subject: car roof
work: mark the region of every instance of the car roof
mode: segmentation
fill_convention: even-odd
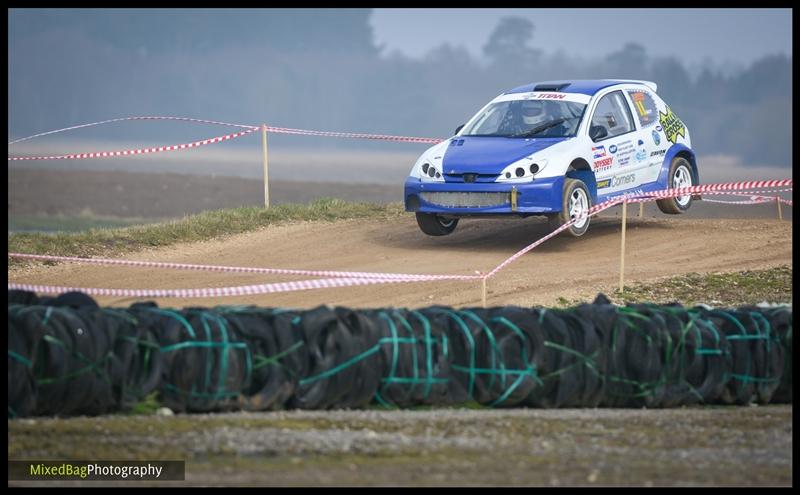
[[[567,93],[578,93],[592,96],[602,89],[619,84],[639,84],[644,85],[656,92],[657,87],[656,83],[650,81],[632,80],[622,80],[605,79],[601,80],[573,80],[547,81],[537,82],[517,87],[503,94],[524,93],[535,91],[555,91]]]

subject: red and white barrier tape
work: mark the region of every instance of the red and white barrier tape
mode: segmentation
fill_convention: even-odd
[[[85,124],[73,126],[41,133],[18,139],[9,142],[8,145],[10,145],[35,138],[54,134],[76,129],[90,127],[105,124],[124,121],[149,120],[183,121],[197,123],[211,124],[244,128],[253,128],[254,126],[208,120],[183,117],[153,116],[134,116],[107,120]]]
[[[791,200],[786,200],[782,198],[774,196],[765,196],[761,194],[756,194],[752,192],[730,191],[707,191],[703,193],[703,202],[738,205],[753,204],[758,204],[777,201],[781,201],[790,205],[792,204]],[[751,198],[750,200],[732,201],[717,200],[708,198],[711,194],[721,196],[730,195],[739,197],[744,196]],[[628,202],[646,202],[657,201],[664,198],[658,197],[636,196],[630,196],[637,200]],[[779,192],[786,192],[786,190],[782,190]]]
[[[340,132],[320,131],[275,127],[267,126],[267,132],[301,135],[315,136],[334,137],[394,141],[419,143],[436,144],[443,141],[443,139],[386,135]]]
[[[758,198],[758,199],[738,201],[730,201],[709,199],[705,199],[702,201],[712,203],[734,205],[746,205],[761,204],[769,202],[774,202],[776,199],[762,198]]]
[[[675,189],[668,189],[634,195],[630,197],[657,197],[661,198],[681,196],[691,194],[704,193],[718,191],[735,191],[768,187],[785,187],[792,186],[792,179],[781,179],[783,180],[749,181],[714,184],[706,184]]]
[[[332,279],[320,279],[266,284],[215,288],[183,289],[120,289],[71,287],[8,283],[8,290],[23,290],[41,293],[61,294],[65,292],[78,291],[97,296],[128,297],[161,297],[192,298],[254,295],[305,290],[390,283],[417,282],[421,280],[389,279],[360,279],[334,278]]]
[[[767,191],[706,191],[702,193],[703,201],[709,201],[708,196],[716,195],[717,196],[733,196],[740,197],[744,196],[749,197],[760,197],[767,198],[773,201],[778,200],[783,202],[790,201],[779,197],[763,194]],[[632,195],[628,197],[632,198],[658,200],[663,198],[659,196],[655,197],[651,197],[646,194],[640,195]],[[783,190],[772,190],[772,192],[791,192],[791,189],[785,189]],[[684,194],[676,194],[679,195],[686,195]]]
[[[55,261],[72,262],[92,264],[171,269],[240,273],[255,273],[289,275],[300,275],[345,278],[390,279],[427,281],[444,280],[468,280],[482,278],[477,275],[443,275],[360,272],[286,269],[274,268],[225,266],[156,262],[114,259],[70,257],[16,253],[8,253],[8,257],[46,261]]]
[[[114,157],[121,156],[128,156],[188,149],[216,143],[237,138],[259,130],[259,128],[251,128],[251,129],[217,137],[207,139],[190,143],[149,148],[116,151],[100,152],[78,153],[64,155],[48,156],[8,157],[8,161],[39,160],[83,159]]]
[[[717,184],[708,184],[675,189],[669,189],[639,194],[632,193],[618,196],[592,207],[582,216],[565,223],[551,233],[527,246],[516,253],[489,272],[483,277],[488,279],[522,256],[583,218],[595,215],[599,212],[626,201],[630,203],[652,201],[669,197],[675,197],[698,193],[712,194],[723,193],[727,190],[737,190],[767,187],[779,187],[792,186],[792,179],[782,179],[784,180],[751,181]]]
[[[559,227],[550,233],[522,249],[504,261],[484,276],[485,279],[492,277],[504,268],[522,256],[556,235],[565,230],[570,226],[583,218],[585,216],[581,216],[563,224]],[[614,198],[589,208],[585,217],[591,217],[602,211],[625,201],[625,198]],[[653,199],[645,198],[644,201]]]
[[[49,156],[8,157],[8,161],[45,160],[102,158],[117,157],[187,149],[233,139],[260,130],[261,126],[255,126],[181,117],[142,116],[114,119],[86,124],[50,131],[11,141],[7,144],[10,145],[38,137],[81,128],[122,121],[145,120],[167,120],[224,125],[248,129],[241,132],[190,143],[152,148],[146,148],[120,151],[77,153]],[[434,144],[439,143],[443,139],[359,133],[320,131],[275,127],[266,127],[267,132],[301,135],[348,138]]]
[[[729,192],[729,194],[736,195],[764,195],[778,193],[791,193],[793,189],[790,186],[785,188],[761,190],[748,191],[744,192],[740,191],[735,191]]]

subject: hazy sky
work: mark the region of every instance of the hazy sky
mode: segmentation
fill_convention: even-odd
[[[617,50],[629,41],[638,42],[646,47],[650,55],[679,55],[689,64],[701,63],[707,56],[717,62],[727,62],[744,65],[765,54],[783,53],[791,56],[792,22],[792,9],[513,9],[375,9],[372,15],[376,44],[385,44],[385,53],[396,50],[413,57],[422,56],[430,49],[444,42],[465,46],[473,55],[482,56],[481,49],[498,20],[506,15],[529,18],[535,26],[532,44],[549,54],[561,49],[566,55],[603,56]],[[587,33],[595,33],[587,43]]]
[[[787,165],[791,163],[791,114],[783,111],[791,98],[791,9],[303,9],[8,9],[8,140],[54,129],[130,115],[173,115],[250,124],[266,121],[275,126],[434,137],[446,136],[497,92],[544,78],[620,77],[657,80],[662,93],[690,124],[701,153],[732,153],[760,163]],[[222,134],[222,130],[182,124],[148,122],[138,126],[131,122],[75,130],[56,152],[87,152],[79,140],[172,144]],[[300,147],[319,146],[381,150],[406,144],[347,140],[284,138]],[[475,64],[494,29],[507,17],[526,18],[534,27],[531,40],[527,22],[513,24],[495,44],[499,47],[485,64]],[[390,56],[397,51],[418,58],[445,43],[470,50],[472,57],[457,50],[440,50],[427,60],[414,61]],[[606,58],[632,42],[642,45],[645,54],[629,47],[622,56]],[[225,145],[230,149],[246,144],[258,147],[258,138],[247,138]],[[694,83],[703,73],[703,60],[711,60],[710,69],[699,88]],[[54,136],[47,136],[27,144],[51,143]],[[770,87],[753,98],[753,90]]]

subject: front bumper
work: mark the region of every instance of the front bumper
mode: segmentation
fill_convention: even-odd
[[[424,182],[417,178],[410,177],[406,179],[404,191],[405,211],[416,212],[442,214],[457,216],[506,214],[534,214],[555,213],[561,211],[564,176],[538,179],[524,183],[470,183]],[[429,193],[477,193],[476,197],[482,193],[490,193],[487,197],[489,201],[482,199],[474,201],[475,205],[469,205],[469,194],[458,195],[459,200],[447,201],[441,199],[447,195]],[[512,187],[516,190],[516,208],[512,203]]]

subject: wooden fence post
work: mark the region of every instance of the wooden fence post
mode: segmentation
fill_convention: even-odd
[[[267,135],[267,125],[262,123],[262,137],[263,159],[263,166],[264,188],[264,207],[268,209],[270,205],[269,196],[269,189],[268,166],[268,158]]]
[[[627,202],[627,200],[624,200],[622,206],[622,220],[621,243],[620,272],[619,283],[619,288],[621,294],[623,292],[624,284],[624,272],[625,252],[626,230]]]

